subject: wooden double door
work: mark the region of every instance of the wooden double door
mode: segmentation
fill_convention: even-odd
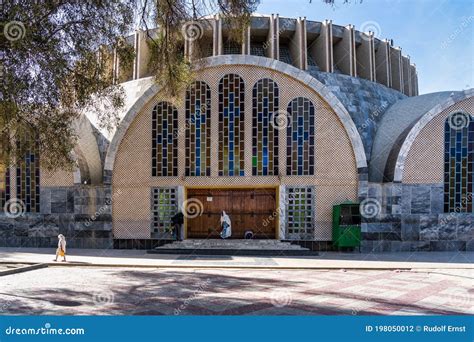
[[[232,228],[232,239],[243,239],[246,231],[252,231],[257,239],[276,239],[277,211],[277,193],[275,188],[260,188],[258,189],[187,189],[187,200],[194,199],[201,201],[203,207],[202,214],[194,218],[187,218],[187,238],[220,238],[220,218],[222,211],[225,211],[231,220]]]

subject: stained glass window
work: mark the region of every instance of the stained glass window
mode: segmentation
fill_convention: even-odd
[[[298,239],[297,240],[312,239],[314,230],[314,187],[287,187],[287,209],[286,238],[289,239]]]
[[[262,79],[257,82],[253,89],[253,99],[252,106],[253,110],[252,141],[252,175],[278,175],[278,131],[279,126],[273,122],[274,117],[278,117],[279,103],[279,90],[277,84],[273,81],[269,79]]]
[[[22,159],[17,163],[16,174],[16,189],[17,195],[15,196],[25,204],[25,212],[40,212],[40,167],[39,152],[35,145],[36,144],[29,139],[32,139],[30,134],[25,134],[22,140],[17,143],[18,148],[22,157]]]
[[[244,176],[244,131],[245,127],[244,112],[244,83],[241,77],[235,74],[227,74],[219,81],[219,176]]]
[[[305,97],[298,97],[290,102],[287,109],[288,114],[287,137],[287,175],[314,175],[314,163],[315,119],[315,111],[313,103]]]
[[[211,167],[210,153],[211,143],[211,106],[210,102],[211,96],[210,88],[205,82],[197,81],[186,90],[186,133],[185,138],[186,160],[186,176],[211,176],[210,166]]]
[[[177,202],[177,195],[176,188],[153,188],[152,191],[152,235],[155,237],[162,237],[168,233],[172,227],[171,224],[171,218],[176,214],[178,209]]]
[[[445,123],[445,149],[444,182],[444,206],[445,212],[464,212],[473,213],[473,208],[472,203],[473,189],[474,151],[474,119],[471,115],[461,112],[451,114]]]
[[[178,176],[178,111],[173,105],[167,102],[159,102],[154,108],[152,114],[152,176]]]
[[[2,145],[2,141],[0,141],[0,213],[4,207],[6,202],[10,199],[10,170],[6,162],[6,156]]]

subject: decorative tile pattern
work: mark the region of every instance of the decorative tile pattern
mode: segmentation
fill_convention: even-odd
[[[219,176],[244,176],[245,124],[245,105],[244,107],[245,96],[244,81],[238,74],[227,74],[219,81]]]
[[[474,120],[468,113],[458,112],[450,115],[445,123],[444,174],[444,191],[445,195],[444,206],[444,212],[473,212],[472,200],[473,186],[474,146]]]
[[[196,81],[186,92],[185,115],[186,113],[186,134],[185,138],[186,154],[186,164],[185,168],[186,176],[211,176],[211,110],[211,91],[209,86],[204,82],[200,81]]]
[[[445,139],[445,125],[446,121],[453,112],[459,112],[474,113],[474,97],[470,97],[448,107],[432,119],[424,126],[416,137],[407,154],[405,162],[403,166],[403,177],[402,182],[406,184],[425,184],[444,183],[444,165],[445,161],[444,157]]]
[[[177,202],[177,188],[152,188],[152,234],[165,234],[170,231],[171,225],[171,219],[176,213],[178,209]]]
[[[290,102],[287,109],[289,116],[289,120],[287,128],[287,175],[314,175],[314,152],[315,130],[315,109],[313,103],[305,97],[298,97]]]
[[[277,125],[272,122],[278,114],[279,106],[279,89],[277,84],[271,79],[265,78],[257,82],[253,88],[252,97],[252,111],[253,115],[252,128],[252,175],[266,176],[271,175],[278,175],[278,132]]]
[[[285,236],[287,239],[302,240],[313,239],[314,225],[314,187],[308,186],[310,187],[287,187],[286,190],[287,211],[286,215],[287,219],[287,224]]]
[[[152,176],[178,176],[178,141],[177,137],[178,123],[178,111],[173,105],[168,102],[159,102],[154,108],[152,114]]]

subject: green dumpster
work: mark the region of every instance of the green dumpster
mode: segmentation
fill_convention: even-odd
[[[358,203],[347,201],[333,206],[333,231],[332,229],[333,246],[338,249],[342,247],[360,247],[361,235],[361,217]]]

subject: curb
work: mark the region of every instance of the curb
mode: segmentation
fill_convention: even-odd
[[[12,269],[1,271],[0,272],[0,277],[3,276],[14,274],[21,273],[29,271],[38,269],[47,268],[48,266],[48,264],[44,263],[42,264],[33,264],[26,266]],[[12,263],[8,263],[11,264],[15,264],[13,261]],[[26,263],[22,263],[20,264],[24,264]]]
[[[424,270],[443,269],[445,268],[435,265],[436,266],[423,265],[422,267],[404,266],[399,267],[393,266],[359,267],[349,266],[329,266],[325,265],[317,266],[302,266],[254,265],[200,265],[193,264],[189,265],[177,264],[162,265],[124,264],[108,264],[86,263],[47,263],[39,264],[31,262],[19,262],[12,261],[7,264],[31,264],[31,265],[16,269],[5,271],[3,272],[9,272],[8,274],[16,273],[30,270],[47,267],[83,267],[106,268],[137,268],[160,269],[246,269],[269,270],[356,270],[360,271],[381,270],[396,270],[405,271],[422,269]],[[445,269],[456,270],[464,270],[471,269],[473,268],[461,267],[449,267]],[[0,276],[5,274],[0,271]]]

